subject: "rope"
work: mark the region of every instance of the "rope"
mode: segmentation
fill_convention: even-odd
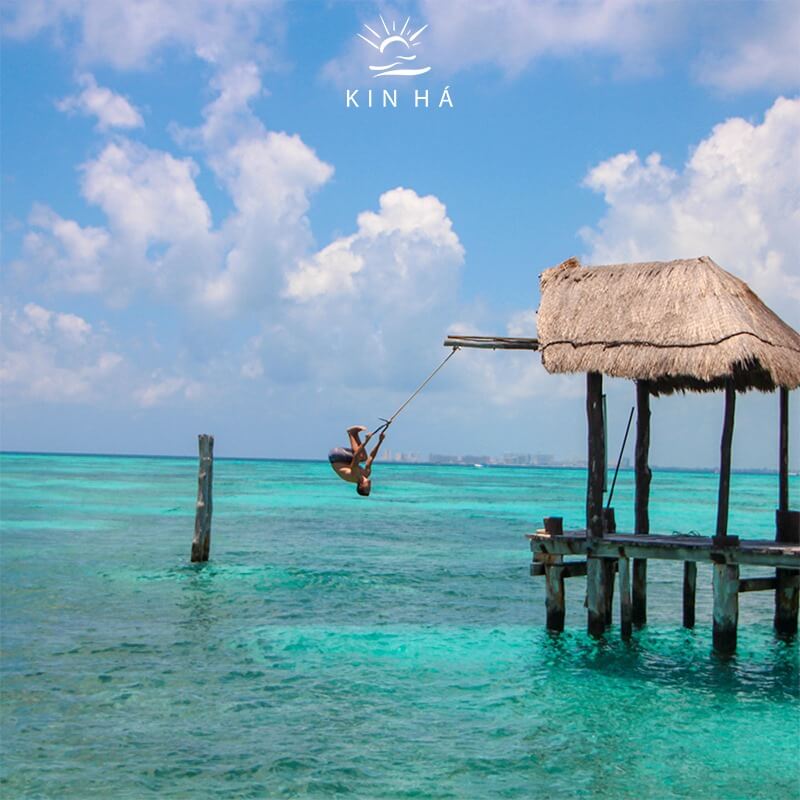
[[[453,346],[452,352],[446,357],[415,391],[395,412],[388,420],[383,420],[383,424],[377,428],[373,435],[381,430],[385,431],[394,420],[405,408],[422,390],[445,365],[460,348],[457,346]]]
[[[626,429],[617,462],[611,487],[606,507],[610,509],[618,474],[631,425],[634,413],[634,407],[632,407],[629,416]]]

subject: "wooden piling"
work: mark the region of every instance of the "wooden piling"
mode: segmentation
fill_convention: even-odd
[[[606,629],[612,625],[614,592],[617,569],[617,559],[608,559],[604,559],[606,573],[604,578],[606,590],[606,602],[605,619]],[[604,535],[616,532],[616,524],[614,508],[609,506],[603,509],[603,531]]]
[[[545,564],[546,605],[546,627],[548,631],[559,632],[564,631],[565,611],[564,578],[564,566],[555,564]]]
[[[544,531],[549,535],[554,536],[563,534],[563,517],[547,517],[543,519]]]
[[[697,564],[693,561],[684,561],[683,588],[683,626],[687,628],[694,628],[695,624],[695,612],[697,569]]]
[[[649,535],[649,494],[651,478],[651,471],[648,464],[650,435],[650,395],[649,384],[645,381],[636,381],[637,421],[635,452],[635,534]],[[646,595],[647,563],[646,559],[634,559],[632,581],[632,623],[640,627],[646,623]]]
[[[798,578],[800,574],[797,570],[777,568],[776,576],[774,626],[776,632],[779,636],[788,637],[796,635],[798,631],[798,612],[800,608],[800,587],[798,587]],[[777,541],[792,544],[800,544],[800,512],[788,510],[782,511],[776,511]]]
[[[612,625],[613,617],[613,607],[614,593],[617,569],[617,559],[607,558],[602,560],[604,561],[605,574],[604,578],[606,595],[605,612],[605,625],[607,629]]]
[[[588,618],[587,625],[588,631],[591,636],[600,637],[604,634],[606,627],[606,573],[604,559],[592,556],[587,556],[587,614]]]
[[[191,562],[203,562],[208,561],[210,548],[211,524],[213,507],[212,498],[213,468],[213,453],[214,437],[207,434],[202,434],[198,436],[199,454],[198,489],[194,535],[191,551]]]
[[[721,453],[716,532],[715,541],[722,545],[735,543],[728,540],[736,539],[727,535],[730,486],[731,463],[736,394],[733,380],[729,378],[725,385],[725,407],[723,429],[721,441]]]
[[[783,511],[789,510],[789,483],[788,479],[789,465],[789,391],[784,387],[779,387],[779,497],[778,510]]]
[[[779,505],[776,515],[776,541],[800,545],[800,512],[789,510],[789,485],[788,476],[789,454],[789,390],[781,386],[779,393]],[[783,637],[792,637],[798,632],[798,611],[800,607],[800,590],[798,586],[798,571],[778,568],[776,574],[774,627],[777,634]]]
[[[602,538],[604,526],[603,517],[603,487],[606,464],[606,453],[604,431],[602,385],[602,374],[595,372],[588,372],[587,379],[588,465],[586,516],[587,537],[593,542]],[[603,635],[606,626],[607,584],[607,568],[604,560],[590,555],[587,559],[587,624],[590,635],[598,637]]]
[[[565,602],[564,585],[565,569],[562,556],[540,555],[538,559],[542,564],[545,578],[546,602],[546,627],[548,631],[559,632],[564,630],[565,610]],[[563,517],[547,517],[543,519],[544,531],[548,536],[558,536],[563,535]]]
[[[737,640],[739,570],[739,564],[713,563],[713,647],[718,653],[728,655],[735,652]]]
[[[735,652],[737,639],[738,609],[739,566],[718,562],[713,564],[713,645],[715,650],[721,654],[731,654]],[[721,447],[720,473],[716,531],[713,541],[714,545],[723,546],[738,543],[738,538],[727,535],[732,446],[736,395],[733,380],[728,378],[725,387],[725,408]]]
[[[625,639],[629,638],[632,633],[632,609],[631,586],[631,574],[630,559],[622,557],[618,560],[619,568],[620,617],[621,637]]]
[[[587,534],[590,538],[602,538],[604,528],[603,509],[603,487],[606,464],[606,452],[604,432],[602,373],[590,372],[587,377],[588,461],[588,477],[586,510]]]

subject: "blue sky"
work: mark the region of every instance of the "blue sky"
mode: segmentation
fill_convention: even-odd
[[[389,415],[444,355],[440,342],[447,330],[534,336],[539,272],[575,254],[590,263],[708,255],[746,281],[792,325],[800,327],[800,59],[800,10],[796,2],[523,2],[519,0],[396,3],[185,0],[46,0],[5,5],[2,67],[3,447],[9,449],[180,454],[193,452],[198,431],[214,432],[220,455],[322,458],[346,425]],[[547,376],[534,355],[467,351],[460,354],[394,426],[391,450],[456,453],[550,452],[567,458],[583,455],[585,432],[582,377]],[[653,460],[661,464],[712,466],[718,457],[721,397],[692,397],[655,400]],[[776,464],[776,398],[749,394],[740,400],[733,462],[740,467]],[[356,36],[382,19],[421,32],[416,62],[431,69],[418,77],[371,77],[376,52]],[[610,442],[620,440],[633,395],[630,383],[609,382]],[[398,108],[363,107],[370,87],[398,89]],[[429,91],[431,108],[414,108],[414,91]],[[346,108],[346,90],[359,89],[361,108]],[[445,86],[454,105],[437,107]],[[796,425],[792,461],[798,464]]]

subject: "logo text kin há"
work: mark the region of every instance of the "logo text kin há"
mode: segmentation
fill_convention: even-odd
[[[410,91],[399,97],[397,89],[390,90],[386,89],[345,89],[345,100],[346,108],[371,108],[375,107],[388,108],[398,108],[398,103],[416,108],[439,108],[446,107],[453,108],[454,104],[450,91],[450,87],[446,86],[440,93],[433,93],[429,90],[413,89],[413,96]]]
[[[372,78],[399,77],[416,77],[430,72],[431,66],[417,66],[417,56],[412,49],[420,46],[419,36],[429,27],[426,23],[413,32],[409,16],[400,28],[396,20],[391,22],[391,26],[379,15],[381,25],[371,27],[365,23],[364,27],[369,35],[357,34],[359,38],[376,51],[377,63],[368,65]],[[397,89],[345,89],[345,108],[397,108],[401,106],[417,108],[454,108],[449,85],[439,92],[419,89],[409,90],[400,96]]]

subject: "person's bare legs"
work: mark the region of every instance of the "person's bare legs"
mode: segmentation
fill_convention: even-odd
[[[359,432],[367,430],[364,426],[356,425],[358,426],[352,426],[346,430],[349,438],[350,447],[354,453],[362,446],[359,436]]]

